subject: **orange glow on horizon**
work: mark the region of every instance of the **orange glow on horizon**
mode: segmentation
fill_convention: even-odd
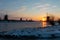
[[[43,16],[41,20],[43,21],[46,21],[46,18],[44,17]]]

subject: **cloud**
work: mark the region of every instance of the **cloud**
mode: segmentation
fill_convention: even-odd
[[[46,11],[47,10],[48,11],[50,9],[56,8],[57,6],[46,3],[47,4],[42,4],[34,6],[33,9],[37,9],[42,11]]]
[[[27,7],[26,6],[22,6],[21,9],[23,11],[27,9]]]
[[[19,14],[23,13],[27,10],[27,6],[21,6],[20,8],[14,11],[12,11],[13,14],[17,14],[15,13]]]
[[[51,7],[56,8],[58,6],[53,6]]]
[[[51,6],[51,5],[47,3],[47,4],[44,5],[48,7],[49,6]]]
[[[45,4],[41,5],[35,6],[37,8],[41,8],[48,7],[52,6],[49,4]]]
[[[27,6],[21,6],[20,8],[16,10],[9,13],[11,15],[12,13],[12,16],[17,17],[25,16],[24,15],[25,11],[27,10]]]

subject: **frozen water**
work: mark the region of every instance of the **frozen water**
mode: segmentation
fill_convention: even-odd
[[[17,35],[15,36],[23,35],[21,36],[27,35],[31,35],[40,36],[41,34],[41,37],[51,37],[51,34],[54,34],[56,36],[60,36],[60,25],[48,26],[44,28],[45,27],[41,28],[39,27],[43,27],[42,26],[41,22],[0,22],[0,32],[5,32],[4,34],[4,35],[8,34],[6,35]],[[6,32],[4,31],[8,31]]]
[[[41,23],[39,22],[0,22],[0,31],[7,31],[11,30],[18,29],[30,28],[41,27]]]

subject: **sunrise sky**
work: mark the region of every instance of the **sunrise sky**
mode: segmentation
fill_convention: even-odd
[[[40,20],[42,16],[43,17],[46,16],[47,11],[48,13],[53,15],[57,17],[60,17],[60,0],[0,0],[0,17],[2,17],[3,18],[5,14],[8,14],[9,16],[9,18],[16,19],[20,19],[18,18],[22,17],[26,19],[27,18],[28,19],[29,18],[30,19],[31,18],[35,20]]]

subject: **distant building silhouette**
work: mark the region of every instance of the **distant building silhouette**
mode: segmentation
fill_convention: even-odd
[[[8,15],[7,14],[4,16],[4,20],[8,20]]]

